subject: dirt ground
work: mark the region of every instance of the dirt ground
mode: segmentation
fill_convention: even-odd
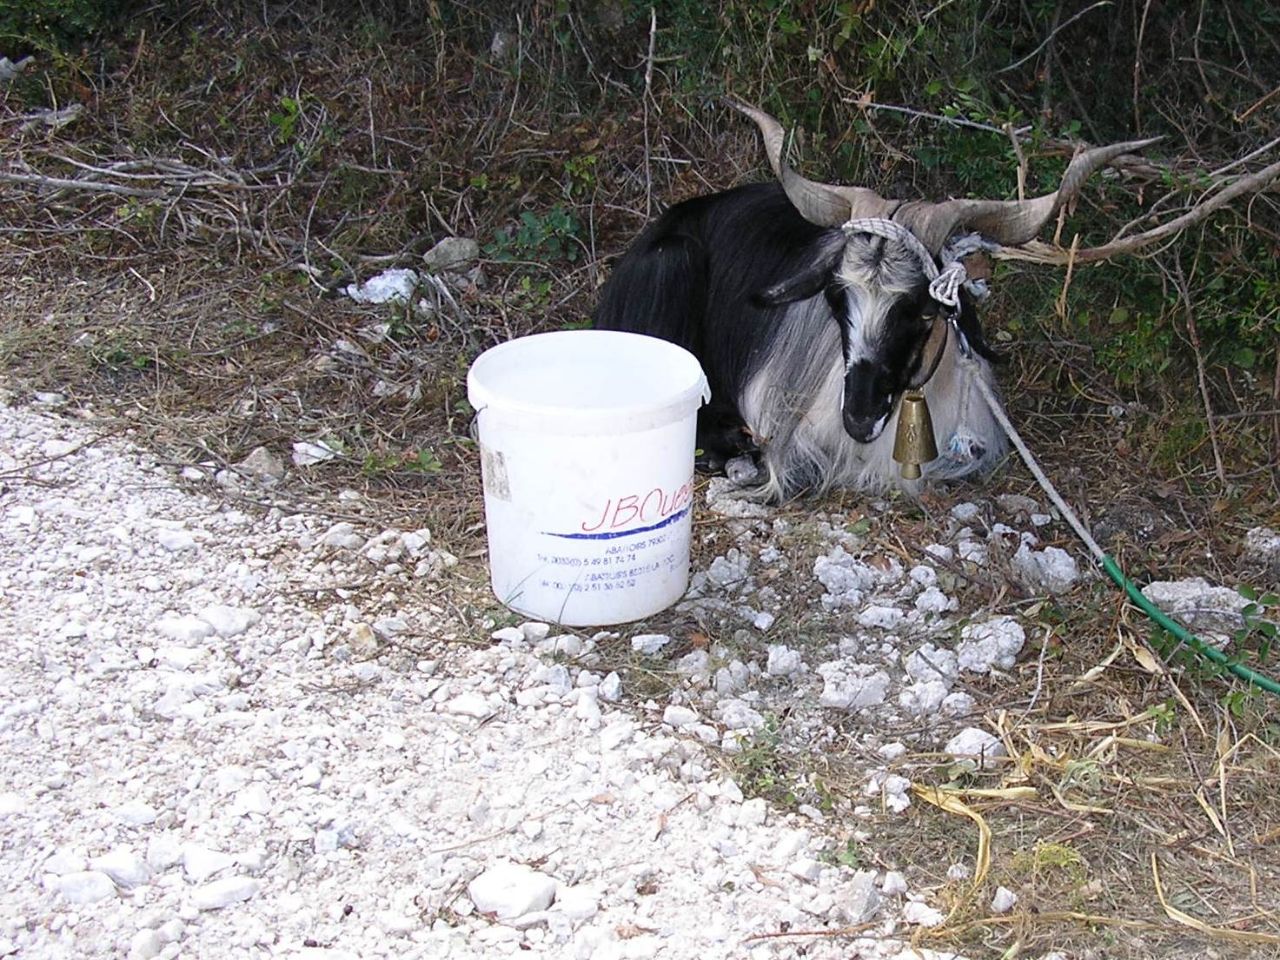
[[[662,68],[637,84],[600,62],[582,78],[573,30],[539,3],[514,32],[490,16],[389,25],[374,17],[332,18],[323,29],[286,14],[267,25],[248,13],[157,20],[109,52],[38,61],[0,92],[0,121],[7,148],[0,185],[0,269],[6,300],[0,323],[0,386],[11,404],[40,404],[145,445],[177,470],[197,463],[232,471],[261,446],[289,466],[281,486],[234,483],[221,494],[256,510],[286,499],[293,509],[390,528],[426,528],[460,563],[444,577],[418,585],[421,600],[447,611],[438,633],[486,638],[511,619],[487,592],[481,476],[465,396],[465,370],[480,350],[524,333],[584,326],[612,259],[663,203],[764,175],[755,135],[706,98],[663,86]],[[975,956],[1161,957],[1274,955],[1280,947],[1280,805],[1272,788],[1280,768],[1280,719],[1274,701],[1174,650],[1102,578],[1087,576],[1056,597],[1026,586],[998,550],[985,567],[943,570],[965,617],[1008,613],[1023,623],[1029,640],[1014,670],[972,682],[977,723],[1003,740],[1011,759],[990,773],[957,775],[921,744],[896,764],[918,785],[955,787],[954,805],[916,801],[909,814],[825,822],[849,857],[880,865],[885,852],[935,875],[957,860],[991,858],[986,887],[953,889],[950,918],[921,942]],[[1214,398],[1241,401],[1206,430],[1197,390],[1141,389],[1117,379],[1096,339],[1053,311],[1066,281],[1060,270],[1005,266],[986,320],[1010,358],[1000,374],[1010,413],[1062,493],[1138,582],[1200,576],[1218,585],[1276,590],[1280,577],[1244,550],[1247,530],[1280,526],[1280,492],[1270,371],[1216,381]],[[790,564],[769,583],[791,615],[769,639],[815,651],[850,629],[847,617],[824,615],[811,569],[841,531],[855,538],[859,555],[912,563],[955,532],[951,507],[972,502],[994,523],[1008,497],[1045,498],[1026,469],[1013,457],[990,477],[931,491],[919,502],[844,494],[774,507],[751,549],[775,548]],[[716,759],[773,804],[829,806],[862,790],[871,764],[856,714],[827,716],[834,733],[816,750],[778,702],[778,723],[749,751]],[[615,654],[637,710],[682,688],[676,660],[702,648],[762,659],[732,615],[673,610],[631,631],[667,633],[678,641],[661,663]],[[477,240],[479,257],[421,289],[416,306],[357,304],[342,289],[392,266],[422,268],[422,255],[450,235]],[[707,511],[695,521],[695,572],[742,545],[742,524]],[[287,464],[295,442],[326,442],[338,455],[311,469]],[[1032,892],[1017,910],[996,916],[987,909],[997,884]],[[619,41],[617,62],[644,63],[645,30]],[[1057,523],[1046,541],[1088,562],[1066,526]],[[1267,669],[1255,637],[1238,655]],[[360,490],[358,506],[338,499],[342,489]],[[81,106],[65,119],[37,111]]]

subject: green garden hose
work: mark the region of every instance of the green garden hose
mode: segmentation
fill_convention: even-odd
[[[1107,574],[1148,617],[1196,654],[1210,660],[1235,676],[1258,688],[1274,695],[1280,695],[1280,682],[1233,660],[1219,650],[1205,643],[1151,602],[1123,572],[1115,560],[1104,551],[1061,497],[1009,420],[990,386],[978,371],[973,371],[971,375],[996,419],[1010,439],[1037,481]]]

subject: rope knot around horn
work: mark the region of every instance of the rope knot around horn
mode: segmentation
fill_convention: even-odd
[[[985,278],[969,278],[963,262],[964,258],[976,252],[993,250],[996,246],[975,233],[961,235],[951,238],[944,246],[939,256],[943,266],[940,270],[926,245],[907,227],[886,217],[853,218],[840,227],[846,236],[859,233],[877,236],[903,244],[916,255],[929,282],[929,293],[934,300],[954,311],[959,309],[959,290],[963,285],[977,300],[985,299],[989,292]]]

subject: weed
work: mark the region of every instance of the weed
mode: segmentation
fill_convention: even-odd
[[[567,197],[589,197],[597,184],[597,171],[598,157],[594,154],[587,154],[582,156],[572,157],[566,160],[564,165],[565,183],[565,192]]]
[[[302,115],[302,104],[299,99],[288,96],[283,96],[279,99],[277,108],[269,115],[268,120],[274,130],[274,138],[281,146],[290,144],[295,140],[299,121]]]
[[[442,472],[443,464],[430,449],[422,448],[387,454],[371,451],[365,455],[362,465],[362,472],[368,477],[404,472],[426,476],[432,476]]]
[[[846,839],[843,845],[832,849],[825,850],[820,857],[822,861],[834,866],[842,866],[856,870],[862,869],[869,862],[863,850],[863,844],[851,837]]]
[[[524,211],[519,218],[519,225],[514,231],[504,228],[496,230],[493,241],[483,247],[485,254],[495,260],[507,262],[520,260],[542,262],[560,260],[576,261],[580,252],[578,240],[581,230],[578,220],[564,209],[563,205],[557,204],[541,216],[530,211]]]
[[[753,797],[762,797],[771,802],[790,808],[796,806],[798,800],[794,792],[788,763],[780,751],[780,725],[776,717],[768,717],[764,727],[749,744],[745,745],[739,753],[732,758],[733,777],[746,796]]]
[[[1148,711],[1153,720],[1156,734],[1162,736],[1173,730],[1177,720],[1177,708],[1175,703],[1171,698],[1162,703],[1151,706]]]
[[[1259,662],[1266,662],[1280,633],[1280,628],[1277,624],[1277,616],[1280,612],[1280,593],[1260,593],[1250,586],[1241,586],[1238,591],[1248,602],[1241,610],[1243,625],[1233,636],[1235,649],[1242,654],[1249,652],[1255,654]]]
[[[96,362],[109,369],[117,371],[124,370],[143,371],[153,366],[155,362],[153,354],[146,351],[146,348],[120,337],[110,339],[91,352]]]
[[[1055,874],[1063,875],[1070,885],[1076,887],[1082,886],[1086,879],[1087,871],[1083,856],[1074,848],[1065,844],[1046,841],[1036,842],[1031,851],[1023,850],[1014,855],[1011,861],[1011,869],[1016,873],[1029,876],[1034,880],[1043,880]]]

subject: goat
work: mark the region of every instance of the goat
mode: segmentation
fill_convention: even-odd
[[[596,327],[653,335],[687,348],[701,361],[713,395],[698,419],[699,466],[717,469],[725,466],[754,483],[753,496],[770,502],[841,486],[863,490],[919,486],[900,477],[891,456],[897,407],[904,390],[920,388],[929,402],[943,453],[924,467],[924,481],[955,478],[989,470],[1004,456],[1005,437],[973,385],[976,377],[993,384],[992,362],[999,357],[985,341],[975,307],[982,284],[964,280],[963,261],[979,248],[1027,243],[1074,197],[1089,176],[1116,157],[1152,141],[1127,142],[1082,151],[1072,160],[1057,191],[1025,201],[950,200],[938,203],[888,200],[865,188],[821,184],[798,175],[782,159],[783,129],[773,117],[745,103],[729,102],[759,125],[777,182],[748,185],[676,204],[645,230],[614,267],[595,312]],[[939,259],[952,289],[929,282],[939,274]]]

